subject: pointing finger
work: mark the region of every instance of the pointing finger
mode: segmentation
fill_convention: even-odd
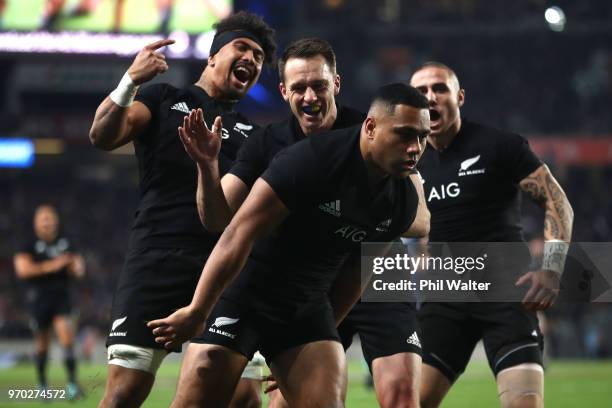
[[[165,46],[175,43],[175,40],[169,39],[163,39],[156,41],[145,46],[144,49],[151,50],[156,50]]]

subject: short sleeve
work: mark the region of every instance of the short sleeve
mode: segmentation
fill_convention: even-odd
[[[24,241],[20,242],[16,249],[16,253],[26,253],[32,255],[34,251],[33,250],[33,242],[35,242],[31,239],[26,240],[28,241]]]
[[[255,133],[250,136],[243,144],[238,153],[236,160],[229,172],[239,178],[250,188],[266,169],[268,164],[266,157],[265,142],[266,133],[265,129],[258,129]]]
[[[526,139],[516,134],[511,134],[504,142],[498,146],[498,157],[503,160],[503,166],[513,181],[517,183],[526,177],[543,164],[531,149]]]
[[[287,148],[278,153],[261,177],[270,185],[277,195],[290,211],[294,211],[301,207],[305,207],[312,203],[316,202],[321,192],[321,183],[317,163],[316,156],[312,147],[308,140],[304,140],[294,145]]]
[[[165,84],[155,84],[139,88],[134,100],[143,103],[150,111],[154,115],[155,115],[163,98]]]

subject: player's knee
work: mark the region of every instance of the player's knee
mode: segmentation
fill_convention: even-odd
[[[319,389],[317,393],[308,387],[305,387],[288,405],[292,407],[307,408],[321,407],[330,408],[340,408],[344,407],[344,397],[342,392],[337,390],[323,389]]]
[[[149,392],[149,388],[143,385],[131,384],[116,384],[115,386],[107,387],[99,408],[123,408],[140,407],[141,402],[145,400]]]
[[[222,349],[211,347],[197,348],[196,357],[191,359],[192,371],[200,377],[205,376],[212,372],[217,373],[227,368],[231,361],[231,357],[228,352]]]
[[[381,385],[377,384],[377,393],[379,397],[379,402],[383,408],[404,407],[408,408],[419,407],[418,391],[414,385],[405,379],[396,378],[398,379],[385,380]]]
[[[502,408],[540,408],[544,407],[542,395],[536,392],[532,391],[526,391],[522,392],[508,392],[503,394],[501,400]]]
[[[235,394],[230,405],[230,408],[260,408],[262,403],[261,394],[258,390],[251,388],[247,390],[243,390],[240,392]]]
[[[442,399],[438,396],[431,393],[424,393],[422,392],[419,397],[420,403],[421,408],[438,408],[440,405]]]

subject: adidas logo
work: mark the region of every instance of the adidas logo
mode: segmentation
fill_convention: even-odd
[[[412,332],[414,333],[407,339],[407,343],[410,344],[411,344],[422,349],[420,341],[416,332]]]
[[[392,219],[390,218],[388,219],[383,221],[376,227],[376,231],[381,232],[387,232],[392,222]]]
[[[190,111],[186,103],[184,102],[178,102],[170,107],[171,110],[176,110],[185,113],[189,113]]]
[[[341,215],[341,207],[340,200],[335,200],[330,202],[319,205],[319,209],[327,213],[336,217],[340,217]]]
[[[532,337],[538,337],[537,331],[535,330],[533,330],[533,332],[531,334]]]

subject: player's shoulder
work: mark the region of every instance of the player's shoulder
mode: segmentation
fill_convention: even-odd
[[[347,128],[336,129],[318,134],[307,138],[315,152],[329,154],[336,152],[339,154],[345,154],[353,150],[353,142],[360,137],[361,124],[345,127]]]
[[[285,136],[292,132],[291,119],[292,118],[288,118],[284,120],[279,122],[275,122],[267,125],[262,128],[264,134],[268,137],[273,137],[277,138]]]
[[[18,245],[15,252],[18,253],[23,253],[34,254],[35,252],[36,245],[39,239],[32,235],[24,238],[20,241],[19,240]]]
[[[147,95],[156,94],[165,97],[179,93],[182,90],[168,83],[163,83],[159,83],[147,84],[140,87],[139,92],[138,90],[138,95]]]
[[[367,115],[363,112],[348,106],[344,105],[338,105],[338,114],[336,122],[334,124],[334,129],[337,129],[354,126],[355,125],[360,124],[366,119]]]
[[[521,135],[491,125],[474,122],[469,120],[463,119],[462,122],[462,127],[461,131],[473,138],[478,140],[479,142],[503,145],[506,142],[510,142],[524,139]]]

